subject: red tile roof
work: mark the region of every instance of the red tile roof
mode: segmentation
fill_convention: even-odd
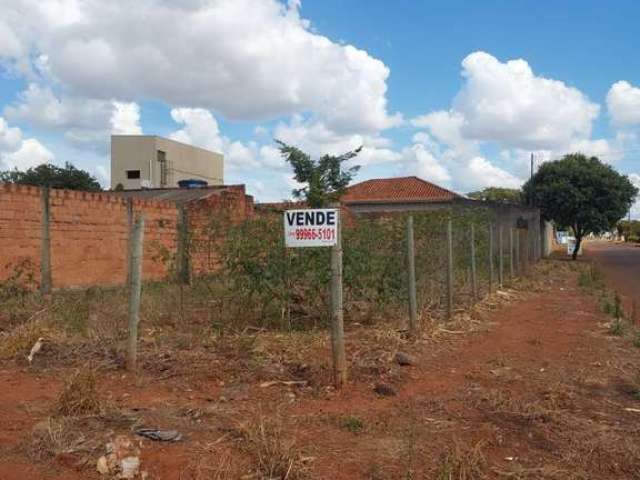
[[[430,202],[449,201],[460,197],[460,195],[414,176],[409,177],[403,177],[369,180],[349,186],[341,199],[344,203],[373,201],[376,202]]]

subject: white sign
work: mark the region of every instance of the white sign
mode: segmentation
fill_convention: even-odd
[[[336,244],[338,231],[339,213],[338,209],[307,209],[303,210],[289,210],[284,212],[284,221],[285,241],[286,247],[319,247],[332,246]]]

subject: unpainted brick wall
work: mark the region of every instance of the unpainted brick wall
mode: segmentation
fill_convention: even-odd
[[[50,193],[50,227],[53,288],[120,285],[126,282],[128,231],[127,202],[106,193],[93,193],[52,189]],[[35,187],[7,184],[0,184],[0,281],[5,280],[13,275],[18,267],[26,262],[31,263],[35,281],[39,281],[42,203],[42,189]],[[176,228],[178,211],[174,203],[151,201],[133,200],[134,213],[144,212],[145,219],[143,279],[160,279],[166,276],[169,264],[161,259],[159,254],[162,250],[171,254],[176,250],[177,234]]]
[[[216,270],[220,265],[220,260],[217,253],[225,233],[225,228],[230,224],[240,222],[252,216],[254,212],[253,198],[245,193],[244,185],[229,186],[229,187],[218,195],[214,195],[198,201],[190,202],[187,206],[187,211],[189,226],[191,261],[191,267],[194,275],[200,275]]]

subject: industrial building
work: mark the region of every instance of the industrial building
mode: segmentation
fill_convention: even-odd
[[[223,185],[223,155],[197,147],[154,135],[111,135],[111,190],[119,189],[130,190],[164,188],[174,188],[179,186],[179,182],[190,180],[199,180],[204,185]]]

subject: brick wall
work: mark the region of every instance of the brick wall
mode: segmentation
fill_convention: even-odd
[[[128,229],[127,199],[107,193],[94,193],[51,189],[50,194],[50,228],[52,276],[53,288],[121,285],[126,282],[127,270]],[[19,266],[28,266],[37,283],[40,278],[40,264],[42,201],[42,188],[10,184],[0,184],[0,282],[11,277]],[[225,227],[231,222],[239,222],[253,214],[253,197],[246,195],[243,184],[229,187],[206,198],[189,202],[184,206],[189,223],[189,235],[192,241],[191,262],[193,274],[200,275],[215,270],[219,264],[217,249]],[[132,204],[134,213],[143,212],[145,217],[143,276],[144,280],[159,280],[167,277],[177,250],[179,209],[174,202],[133,199]]]
[[[225,228],[231,223],[239,222],[253,215],[254,209],[253,198],[245,194],[245,189],[243,185],[229,187],[218,195],[213,195],[201,200],[190,202],[187,207],[187,213],[189,221],[191,264],[192,270],[195,275],[199,275],[216,270],[219,266],[219,259],[217,251],[225,232]]]
[[[128,230],[127,201],[105,193],[93,193],[53,189],[50,193],[50,226],[52,274],[53,288],[82,287],[94,285],[118,285],[126,282]],[[15,271],[17,266],[29,262],[35,275],[35,280],[39,281],[42,203],[42,193],[41,188],[0,183],[0,281],[8,279]],[[134,212],[144,212],[145,221],[143,279],[162,279],[167,273],[167,263],[158,259],[158,252],[162,249],[174,252],[177,240],[176,227],[178,210],[174,204],[166,202],[132,200]]]

